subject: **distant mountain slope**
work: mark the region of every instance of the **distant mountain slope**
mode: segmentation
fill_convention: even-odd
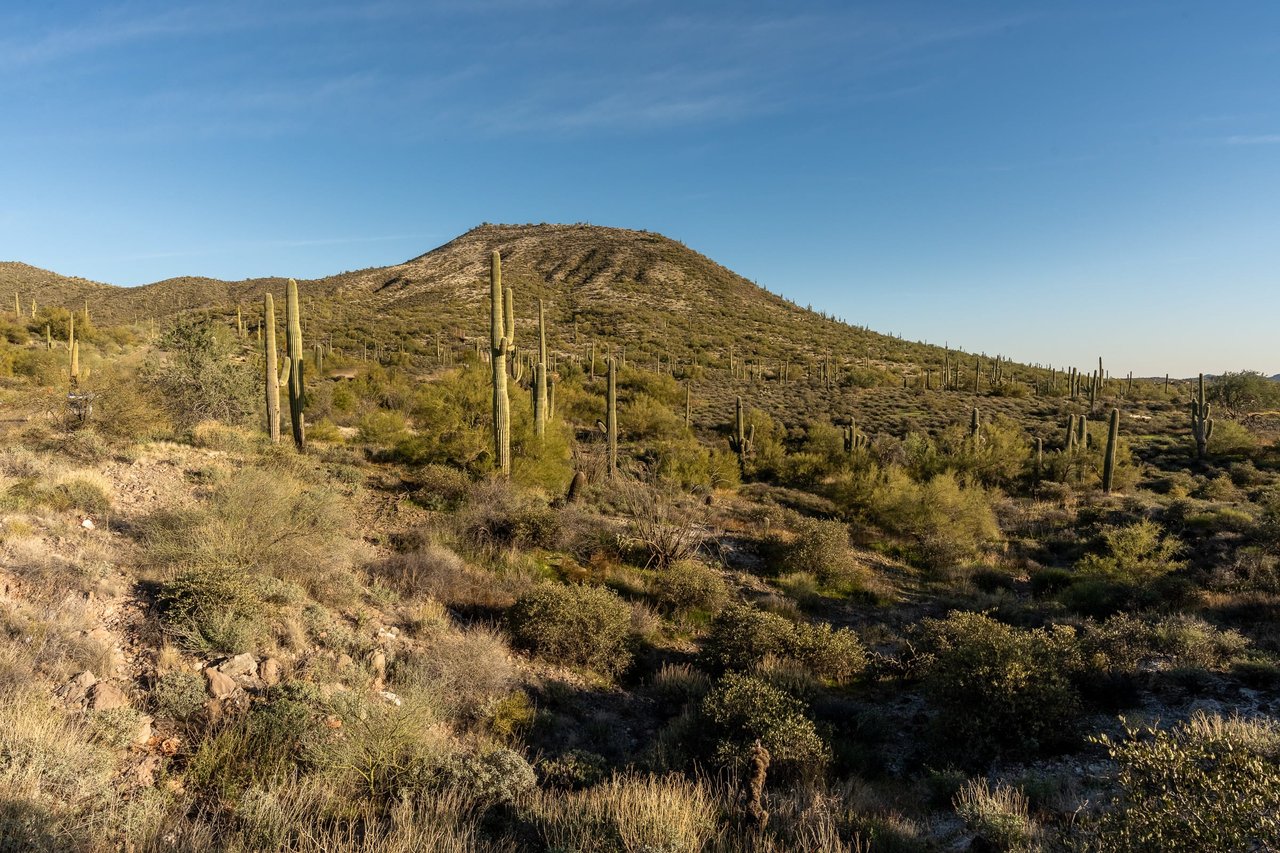
[[[769,292],[680,243],[657,233],[586,225],[483,225],[404,263],[299,282],[312,334],[332,335],[336,347],[426,345],[439,332],[465,345],[487,334],[488,268],[490,251],[502,252],[505,283],[514,287],[520,334],[528,343],[538,298],[546,300],[552,346],[563,352],[581,352],[590,340],[625,348],[629,359],[727,362],[731,347],[735,358],[761,361],[772,371],[788,360],[812,365],[822,359],[910,374],[942,367],[943,349],[915,344],[836,322]],[[255,324],[263,291],[284,292],[284,278],[265,278],[234,282],[184,276],[130,289],[62,276],[22,264],[4,263],[0,265],[0,299],[16,289],[23,299],[78,308],[87,299],[98,321],[118,322],[167,317],[184,311],[210,310],[227,316],[241,303],[247,320]]]

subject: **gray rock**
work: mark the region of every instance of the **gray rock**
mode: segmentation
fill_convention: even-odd
[[[256,676],[258,672],[258,665],[253,655],[249,653],[244,653],[230,658],[218,665],[217,670],[222,673],[233,678],[238,678]]]

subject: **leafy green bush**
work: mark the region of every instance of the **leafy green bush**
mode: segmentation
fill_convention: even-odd
[[[239,345],[224,327],[207,317],[186,317],[162,337],[159,344],[163,354],[148,364],[144,376],[156,390],[171,421],[180,428],[187,428],[205,420],[217,420],[230,425],[248,421],[256,411],[258,402],[262,395],[263,379],[247,360],[238,357]],[[82,330],[76,329],[78,339]]]
[[[629,606],[610,590],[598,587],[544,583],[521,596],[507,614],[507,625],[516,645],[550,661],[586,667],[608,675],[622,672],[630,662],[630,639],[631,611]]]
[[[825,585],[845,584],[853,577],[855,569],[849,546],[848,528],[842,521],[802,518],[794,525],[794,537],[779,546],[779,573],[809,572]]]
[[[846,683],[864,670],[867,661],[865,649],[855,634],[847,628],[832,629],[830,625],[797,624],[781,616],[742,605],[731,605],[721,612],[713,622],[703,649],[703,659],[716,671],[746,671],[754,669],[770,659],[795,662],[816,678],[838,683]]]
[[[202,708],[206,699],[204,679],[198,674],[186,671],[174,671],[159,677],[149,695],[151,707],[158,716],[177,720],[186,720]]]
[[[1086,835],[1084,847],[1104,853],[1198,853],[1202,851],[1268,850],[1280,847],[1280,729],[1273,721],[1229,719],[1201,714],[1168,730],[1138,729],[1126,725],[1126,738],[1117,742],[1104,735],[1097,738],[1119,765],[1117,782],[1119,789],[1111,808]]]
[[[999,538],[999,530],[986,492],[979,486],[963,486],[951,472],[944,472],[925,483],[916,483],[899,468],[890,468],[875,486],[870,509],[873,520],[913,542],[913,557],[926,567],[936,569],[948,568],[976,555],[983,546]]]
[[[1107,527],[1102,531],[1103,553],[1088,554],[1078,562],[1077,569],[1082,575],[1127,584],[1142,584],[1181,568],[1186,564],[1173,559],[1182,548],[1182,544],[1173,536],[1162,536],[1163,530],[1156,524],[1147,519],[1124,527]]]
[[[1000,623],[981,613],[953,612],[945,619],[926,619],[921,626],[921,650],[927,655],[923,673],[926,692],[936,711],[933,726],[941,741],[960,760],[978,765],[997,757],[1029,757],[1071,744],[1080,721],[1080,700],[1069,675],[1079,667],[1075,631],[1069,628],[1022,630]]]
[[[700,705],[700,716],[707,725],[704,736],[712,746],[712,758],[719,764],[741,767],[749,761],[753,744],[758,739],[771,756],[771,767],[790,774],[816,770],[826,763],[830,754],[811,720],[805,715],[803,702],[758,678],[738,673],[727,673],[709,692]]]
[[[672,613],[686,615],[694,611],[701,611],[714,616],[723,606],[728,594],[728,589],[721,574],[713,568],[695,560],[679,560],[658,571],[651,585],[651,591],[656,601]]]

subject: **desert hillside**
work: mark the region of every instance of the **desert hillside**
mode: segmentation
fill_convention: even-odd
[[[19,296],[0,316],[0,850],[85,851],[787,851],[1269,850],[1280,843],[1280,520],[1279,385],[1254,373],[1172,383],[1019,364],[896,340],[797,307],[662,235],[587,226],[482,226],[407,263],[313,281],[176,279],[128,289],[0,264],[0,287]],[[510,306],[491,311],[494,253]]]

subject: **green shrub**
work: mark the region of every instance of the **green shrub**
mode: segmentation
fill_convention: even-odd
[[[1280,847],[1280,729],[1270,720],[1246,721],[1199,714],[1169,730],[1126,728],[1125,739],[1116,741],[1104,735],[1097,739],[1119,765],[1118,791],[1111,808],[1086,835],[1084,847],[1106,853],[1198,853],[1202,851],[1268,850]]]
[[[444,764],[443,773],[445,783],[464,792],[471,800],[486,804],[509,804],[535,788],[537,780],[533,769],[523,757],[510,749],[499,748],[477,753],[454,756]]]
[[[174,671],[166,674],[158,678],[149,696],[152,709],[158,716],[181,721],[188,719],[203,707],[206,699],[205,683],[201,675],[186,671]]]
[[[722,575],[712,567],[695,560],[678,560],[659,570],[652,583],[651,590],[654,599],[670,612],[681,615],[687,615],[694,611],[700,611],[714,616],[723,606],[729,592]]]
[[[1020,630],[978,613],[954,612],[945,619],[926,619],[921,627],[921,650],[928,656],[924,671],[926,692],[936,712],[933,723],[937,735],[959,759],[977,765],[1001,756],[1026,758],[1071,744],[1079,724],[1080,700],[1069,675],[1079,667],[1075,633],[1071,628]]]
[[[871,499],[870,513],[875,521],[912,542],[912,556],[923,566],[934,569],[948,568],[975,556],[984,545],[999,539],[999,530],[986,493],[980,486],[963,486],[951,472],[945,472],[922,484],[914,481],[899,468],[890,468],[875,486]]]
[[[263,379],[248,361],[239,357],[239,345],[227,330],[211,318],[188,316],[178,321],[177,325],[161,338],[159,345],[163,354],[150,362],[143,377],[154,388],[171,421],[180,428],[188,428],[204,420],[217,420],[227,424],[238,424],[252,419],[262,395]],[[77,338],[82,333],[77,323]]]
[[[814,677],[836,683],[846,683],[864,670],[867,662],[865,649],[855,634],[847,628],[832,629],[830,625],[798,624],[778,615],[741,605],[731,605],[721,612],[713,622],[703,649],[703,659],[716,671],[749,671],[771,659],[782,662],[790,661],[801,666]]]
[[[233,654],[251,651],[264,630],[260,620],[266,613],[251,575],[242,570],[191,569],[178,574],[172,579],[161,584],[157,599],[162,628],[183,647],[200,652],[221,652]]]
[[[803,518],[794,525],[794,538],[780,546],[778,573],[808,572],[816,576],[822,584],[829,586],[848,582],[856,571],[849,547],[848,527],[841,521]]]
[[[1143,520],[1124,527],[1106,527],[1102,532],[1103,554],[1087,554],[1077,565],[1078,571],[1085,576],[1134,585],[1147,583],[1163,575],[1182,568],[1186,564],[1173,559],[1183,545],[1174,537],[1162,536],[1163,530],[1156,524],[1148,520]]]
[[[629,665],[631,608],[610,590],[605,588],[547,583],[538,586],[521,596],[507,614],[507,625],[516,645],[554,662],[586,667],[608,675],[619,673]]]
[[[161,566],[177,566],[213,572],[223,570],[264,571],[301,584],[314,591],[330,571],[344,567],[349,546],[345,534],[351,519],[341,500],[327,488],[309,485],[282,471],[248,467],[235,470],[215,486],[207,501],[196,509],[182,513],[157,516],[147,522],[144,532],[150,561]]]
[[[816,770],[826,763],[830,754],[813,723],[804,713],[804,705],[792,696],[758,678],[737,673],[728,673],[709,692],[700,705],[700,716],[707,725],[702,735],[712,746],[712,758],[719,764],[741,767],[749,761],[753,744],[758,739],[771,756],[771,768],[790,774]]]

